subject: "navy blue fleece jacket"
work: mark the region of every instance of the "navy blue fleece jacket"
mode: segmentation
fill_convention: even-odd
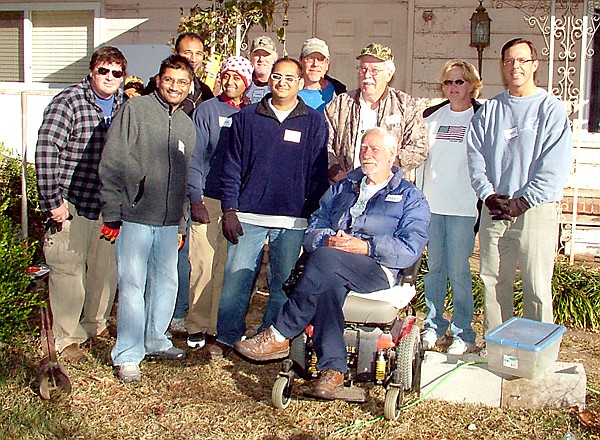
[[[324,119],[318,112],[306,106],[300,98],[297,106],[281,124],[268,103],[271,93],[257,103],[246,107],[234,115],[229,147],[224,158],[221,182],[221,200],[223,209],[236,209],[241,212],[271,215],[278,215],[307,218],[318,207],[319,199],[328,187],[327,168],[327,151],[328,129]]]

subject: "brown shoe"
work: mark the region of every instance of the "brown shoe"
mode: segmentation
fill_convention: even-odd
[[[209,359],[221,359],[228,356],[234,348],[230,346],[219,341],[215,341],[214,343],[205,345],[205,350]]]
[[[259,361],[264,361],[280,359],[287,357],[289,354],[289,340],[287,339],[283,342],[276,341],[275,335],[272,330],[269,328],[249,339],[238,342],[234,345],[235,350],[241,355],[252,360]]]
[[[80,348],[78,343],[72,343],[64,348],[60,354],[61,359],[66,363],[83,363],[88,361],[87,357],[84,352]]]
[[[338,392],[343,389],[344,383],[344,374],[335,370],[329,369],[325,369],[317,380],[314,381],[311,392],[310,394],[316,397],[329,400],[334,400]]]

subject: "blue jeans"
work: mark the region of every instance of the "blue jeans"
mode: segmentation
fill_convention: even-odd
[[[472,328],[473,312],[473,304],[472,281],[469,260],[474,248],[475,234],[473,229],[476,217],[467,217],[432,214],[429,227],[428,262],[429,272],[424,276],[425,297],[427,308],[427,315],[425,322],[425,329],[434,329],[439,337],[444,336],[450,323],[443,317],[448,279],[452,290],[454,310],[450,326],[452,337],[459,337],[466,343],[474,344],[476,335]]]
[[[148,354],[154,354],[168,349],[173,345],[165,335],[173,313],[177,292],[177,250],[178,226],[152,226],[124,221],[115,246],[118,269],[118,280],[119,292],[117,316],[117,341],[111,353],[114,366],[132,362],[138,363]]]
[[[314,323],[314,345],[318,360],[317,369],[321,371],[328,368],[344,373],[347,371],[347,354],[344,333],[345,322],[342,308],[349,290],[366,293],[389,288],[389,280],[380,265],[371,257],[347,252],[327,247],[320,247],[310,255],[304,271],[288,301],[283,307],[276,318],[274,326],[281,334],[290,339],[300,334],[309,323]]]
[[[217,340],[230,346],[240,341],[246,330],[245,319],[254,285],[260,267],[265,239],[269,238],[269,300],[263,318],[262,329],[270,326],[283,305],[288,299],[282,289],[282,284],[288,277],[295,264],[300,252],[304,231],[279,228],[268,228],[241,222],[244,235],[239,237],[239,242],[235,246],[228,242],[228,251],[224,275],[223,288],[219,304],[219,309],[217,323]]]
[[[178,251],[178,289],[177,296],[173,318],[184,319],[189,305],[190,275],[189,246],[190,237],[189,228],[189,219],[186,228],[186,235],[183,247]]]

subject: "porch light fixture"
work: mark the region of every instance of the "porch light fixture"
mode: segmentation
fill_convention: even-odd
[[[483,0],[479,0],[479,5],[473,14],[470,19],[471,23],[470,42],[470,46],[477,48],[478,56],[478,67],[480,76],[482,76],[482,56],[484,48],[490,45],[490,32],[491,34],[490,26],[491,20],[486,10],[487,9],[481,5]]]

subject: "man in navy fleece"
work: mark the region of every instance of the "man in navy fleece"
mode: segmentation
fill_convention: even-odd
[[[229,242],[222,294],[220,299],[217,323],[217,343],[208,348],[210,358],[221,357],[229,353],[236,342],[240,341],[245,331],[245,319],[252,290],[261,259],[263,247],[268,237],[270,270],[269,277],[270,295],[260,330],[268,328],[287,298],[281,287],[289,275],[299,255],[308,217],[318,207],[319,199],[327,188],[327,149],[328,129],[323,117],[296,96],[303,85],[302,65],[294,59],[283,58],[275,62],[268,82],[273,93],[267,95],[259,102],[246,107],[234,115],[229,148],[224,157],[221,185],[221,198],[223,234]]]

